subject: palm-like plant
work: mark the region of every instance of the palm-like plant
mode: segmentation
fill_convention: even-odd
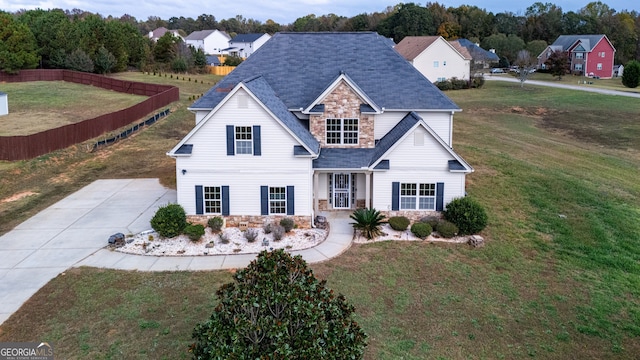
[[[349,217],[356,222],[351,223],[355,230],[359,230],[364,237],[370,240],[383,234],[381,227],[382,223],[386,223],[385,218],[380,212],[373,208],[356,209]]]

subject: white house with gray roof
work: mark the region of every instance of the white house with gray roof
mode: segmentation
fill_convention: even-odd
[[[226,54],[225,49],[226,49],[231,38],[226,32],[218,30],[202,30],[198,31],[195,31],[188,35],[185,39],[186,44],[192,46],[196,49],[202,49],[207,54],[211,55]]]
[[[268,41],[272,37],[266,33],[253,33],[249,34],[239,34],[228,42],[229,47],[225,49],[230,55],[245,58],[249,57],[252,54]]]
[[[195,126],[168,154],[176,160],[177,200],[191,218],[223,216],[230,225],[245,221],[257,227],[268,219],[277,220],[282,217],[294,217],[299,226],[311,226],[315,215],[322,211],[352,210],[370,206],[390,216],[403,215],[415,219],[434,211],[441,211],[453,198],[465,196],[465,176],[474,170],[452,147],[453,116],[461,109],[400,56],[385,38],[373,32],[352,33],[277,33],[265,45],[188,108],[195,113]],[[336,57],[334,49],[350,49]]]

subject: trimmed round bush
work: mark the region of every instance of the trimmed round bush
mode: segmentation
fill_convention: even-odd
[[[286,218],[281,219],[280,224],[284,229],[285,232],[289,232],[294,228],[295,224],[293,219],[288,217]]]
[[[224,223],[224,221],[222,217],[216,216],[215,217],[209,218],[207,224],[212,230],[214,232],[220,232]]]
[[[424,239],[429,236],[432,232],[433,231],[431,226],[427,223],[417,222],[418,223],[414,223],[411,227],[411,231],[413,234],[421,239]]]
[[[462,198],[457,198],[453,200],[448,204],[444,213],[445,219],[455,224],[459,230],[459,235],[468,235],[477,234],[486,227],[488,220],[487,214],[482,206],[475,200],[467,196]]]
[[[151,226],[161,237],[171,238],[180,235],[187,225],[185,210],[178,204],[169,204],[159,208],[151,220]]]
[[[410,221],[407,217],[401,216],[396,216],[388,219],[388,223],[392,229],[396,230],[397,231],[403,231],[407,229],[410,223]]]
[[[429,224],[434,229],[440,220],[437,216],[427,216],[425,217],[424,217],[419,220],[420,222]]]
[[[189,224],[185,227],[184,232],[184,234],[188,236],[190,240],[194,241],[198,241],[205,233],[205,229],[203,225],[199,224]]]
[[[435,229],[442,237],[447,238],[451,238],[457,235],[459,231],[458,227],[454,224],[453,223],[446,220],[442,220],[437,223]]]

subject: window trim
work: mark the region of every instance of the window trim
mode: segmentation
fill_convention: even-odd
[[[287,186],[268,186],[268,211],[269,215],[287,215]],[[284,196],[281,198],[272,198],[272,195],[276,195]],[[282,211],[273,211],[276,209],[280,209],[281,207]],[[279,190],[282,192],[275,192]]]
[[[236,155],[253,155],[254,151],[253,126],[234,126],[234,147]],[[249,137],[243,139],[238,137],[242,137],[244,135]],[[239,142],[245,144],[244,146],[239,146]],[[250,146],[246,147],[247,142]],[[245,149],[249,149],[248,153]],[[246,130],[243,133],[242,129]]]
[[[399,183],[399,210],[433,211],[436,211],[437,205],[437,183]],[[430,200],[432,205],[431,207],[422,207],[422,200]]]
[[[325,118],[325,143],[328,145],[359,145],[359,132],[360,128],[359,123],[360,118]],[[345,130],[348,125],[352,129]],[[352,130],[354,126],[356,130]],[[348,140],[351,142],[346,142]],[[350,122],[352,123],[345,123]]]

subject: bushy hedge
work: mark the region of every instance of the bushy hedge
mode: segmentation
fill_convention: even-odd
[[[477,234],[486,227],[488,220],[486,212],[482,206],[477,201],[467,196],[462,198],[456,198],[448,204],[443,214],[444,214],[445,219],[455,224],[459,230],[459,235],[466,235]]]
[[[440,220],[436,225],[435,229],[442,237],[447,238],[451,238],[457,235],[459,231],[458,227],[456,225],[449,221],[445,220]]]
[[[450,90],[454,90],[469,89],[471,85],[469,81],[461,79],[458,79],[454,77],[454,78],[449,79],[444,81],[439,81],[434,84],[441,90],[444,91]]]
[[[396,216],[388,219],[388,223],[392,229],[396,230],[397,231],[403,231],[407,229],[410,223],[410,221],[407,217],[401,216]]]
[[[215,217],[209,218],[207,223],[210,228],[211,228],[213,232],[217,232],[221,231],[224,221],[222,217],[216,216]]]
[[[190,240],[194,241],[198,241],[205,233],[205,229],[203,225],[199,224],[189,224],[185,227],[184,232],[184,234],[188,236]]]
[[[417,222],[418,223],[414,223],[411,227],[411,232],[416,236],[419,238],[424,239],[429,236],[432,232],[433,231],[432,227],[428,224],[427,223]]]
[[[187,225],[185,210],[178,204],[169,204],[159,208],[151,220],[151,226],[161,237],[171,238],[180,235]]]
[[[284,229],[286,233],[290,231],[294,228],[295,224],[293,219],[288,217],[286,218],[281,219],[280,224]]]

